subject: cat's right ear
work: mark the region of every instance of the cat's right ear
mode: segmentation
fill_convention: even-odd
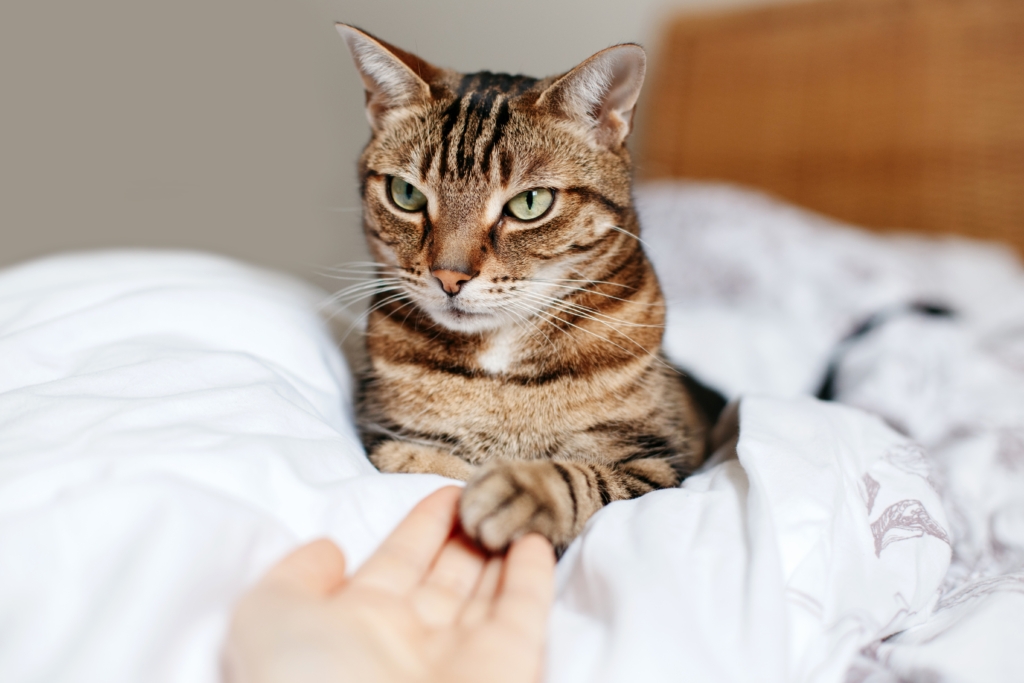
[[[336,28],[349,47],[366,89],[366,113],[373,131],[378,131],[388,112],[430,99],[429,82],[439,70],[421,59],[384,42],[359,29],[343,23],[337,23]]]

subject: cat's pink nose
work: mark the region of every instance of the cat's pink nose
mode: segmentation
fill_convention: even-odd
[[[438,269],[430,272],[441,284],[444,290],[449,296],[453,296],[459,292],[463,284],[471,280],[474,276],[458,271]]]

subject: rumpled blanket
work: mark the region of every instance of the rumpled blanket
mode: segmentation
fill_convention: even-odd
[[[648,231],[644,237],[671,301],[666,345],[673,358],[733,395],[759,391],[779,396],[805,395],[818,389],[830,362],[838,361],[833,398],[877,415],[922,447],[918,467],[940,493],[946,512],[953,549],[951,566],[942,583],[934,616],[924,624],[869,644],[858,654],[848,672],[847,683],[1024,681],[1024,618],[1024,448],[1024,268],[1009,248],[960,238],[928,239],[906,235],[880,237],[799,209],[760,194],[728,186],[699,183],[661,183],[642,188],[638,197]],[[952,316],[926,316],[903,312],[909,304],[939,305],[952,312]],[[867,320],[882,317],[886,322],[851,341],[843,342]]]

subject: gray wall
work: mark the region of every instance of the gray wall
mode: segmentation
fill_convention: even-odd
[[[718,7],[764,0],[513,0],[502,2],[379,0],[180,0],[157,2],[142,0],[7,0],[0,4],[0,266],[55,251],[116,246],[180,247],[213,250],[314,278],[318,267],[364,258],[353,162],[368,136],[360,82],[332,22],[339,20],[357,25],[439,64],[465,70],[487,69],[543,75],[566,70],[593,52],[614,43],[635,40],[649,45],[669,9]]]

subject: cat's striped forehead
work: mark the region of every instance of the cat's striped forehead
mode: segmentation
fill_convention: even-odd
[[[538,79],[528,76],[482,71],[468,74],[460,74],[458,84],[455,89],[455,94],[459,99],[475,96],[490,96],[504,95],[513,97],[522,94],[533,87],[538,83]]]
[[[460,76],[451,91],[450,99],[435,115],[435,120],[427,122],[436,132],[435,142],[423,151],[419,170],[421,178],[427,178],[434,169],[441,178],[465,178],[473,174],[489,175],[500,143],[506,134],[511,117],[511,102],[534,89],[540,80],[531,77],[484,71]],[[509,163],[499,163],[502,182],[507,182],[510,172]]]

